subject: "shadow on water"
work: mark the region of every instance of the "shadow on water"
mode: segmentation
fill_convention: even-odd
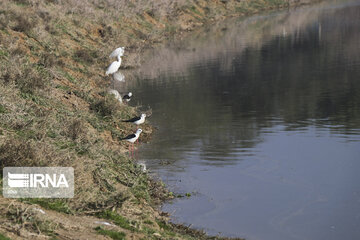
[[[360,191],[355,183],[360,181],[355,169],[360,166],[359,158],[360,150],[360,1],[334,1],[288,11],[274,12],[267,15],[226,21],[194,33],[184,41],[169,43],[166,47],[149,52],[149,60],[140,70],[138,79],[131,82],[127,87],[133,89],[135,103],[154,109],[150,121],[159,128],[151,143],[142,148],[141,155],[153,171],[168,183],[171,189],[180,192],[196,192],[191,198],[175,200],[173,204],[166,204],[163,209],[173,212],[174,221],[183,222],[206,229],[210,234],[219,231],[228,236],[244,236],[250,239],[335,239],[341,237],[360,237],[360,207]]]

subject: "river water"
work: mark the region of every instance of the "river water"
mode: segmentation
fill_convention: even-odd
[[[163,48],[152,51],[148,62],[142,67],[140,77],[125,84],[135,95],[131,105],[141,105],[144,110],[151,106],[152,115],[148,120],[158,128],[151,141],[140,149],[140,159],[145,160],[151,173],[161,178],[176,195],[192,194],[164,204],[163,210],[172,214],[172,221],[203,229],[210,234],[245,238],[249,240],[346,239],[360,239],[360,1],[334,1],[312,6],[238,19],[231,19],[193,33],[184,40],[169,43]]]

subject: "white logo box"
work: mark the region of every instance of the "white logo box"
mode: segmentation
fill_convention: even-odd
[[[6,198],[73,198],[74,194],[74,171],[72,167],[5,167],[3,170],[3,196]]]

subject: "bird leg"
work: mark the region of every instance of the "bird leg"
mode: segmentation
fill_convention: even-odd
[[[134,144],[132,144],[132,159],[134,156]]]
[[[133,159],[135,156],[135,148],[133,143]]]
[[[135,159],[137,159],[137,148],[135,151]]]
[[[133,155],[133,144],[130,145],[131,153],[131,159]]]

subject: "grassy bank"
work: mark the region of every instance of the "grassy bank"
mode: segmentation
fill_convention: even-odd
[[[203,233],[167,223],[167,215],[156,210],[157,204],[170,196],[162,184],[152,180],[128,157],[127,144],[119,140],[133,131],[133,126],[119,121],[139,114],[137,109],[121,104],[112,96],[107,94],[111,78],[103,73],[110,62],[107,55],[118,46],[127,46],[122,67],[124,73],[141,64],[141,53],[143,49],[213,21],[218,21],[227,16],[238,16],[287,6],[290,2],[281,0],[213,0],[209,1],[195,0],[162,1],[70,0],[50,0],[44,1],[26,0],[0,1],[0,166],[72,166],[75,170],[75,197],[71,199],[29,199],[13,200],[0,197],[0,239],[40,239],[92,239],[121,239],[125,238],[144,239],[207,239]],[[151,137],[152,129],[150,125],[144,124],[140,142],[146,142]]]

